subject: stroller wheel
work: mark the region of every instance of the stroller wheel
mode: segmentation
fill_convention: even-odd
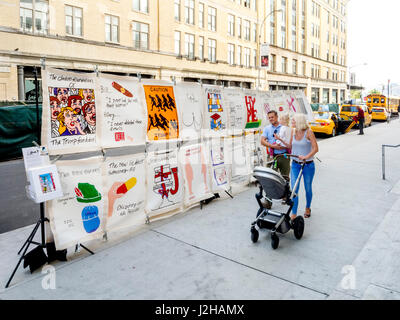
[[[252,228],[251,231],[251,239],[253,243],[256,243],[258,241],[259,237],[259,232],[254,228]]]
[[[304,231],[304,220],[302,216],[298,216],[294,221],[293,224],[294,234],[296,239],[300,240],[302,238]]]
[[[278,248],[279,244],[279,237],[274,233],[272,234],[271,235],[271,245],[274,250]]]

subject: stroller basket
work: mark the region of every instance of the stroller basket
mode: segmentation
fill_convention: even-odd
[[[286,186],[287,182],[280,174],[272,169],[263,167],[256,167],[254,170],[253,175],[259,182],[264,190],[267,197],[271,199],[278,200],[285,198]]]

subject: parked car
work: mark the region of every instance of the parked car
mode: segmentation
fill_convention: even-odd
[[[323,111],[313,112],[315,121],[310,123],[310,127],[313,132],[318,133],[323,133],[334,137],[337,133],[338,124],[338,120],[336,114],[333,112]]]
[[[372,115],[369,111],[367,106],[365,105],[342,105],[340,113],[340,116],[345,118],[352,119],[356,116],[358,115],[358,107],[362,108],[364,112],[364,119],[365,117],[364,126],[366,127],[371,126],[372,122]]]
[[[372,119],[375,120],[382,120],[386,121],[387,120],[389,115],[387,111],[386,112],[386,108],[382,107],[374,107],[371,109],[372,115]]]

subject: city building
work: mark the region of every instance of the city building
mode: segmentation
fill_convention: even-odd
[[[303,89],[312,102],[331,103],[340,102],[346,94],[346,0],[150,0],[2,0],[0,6],[0,101],[28,101],[33,99],[33,68],[51,67],[83,71],[97,71],[121,75],[177,81],[190,81],[234,87],[255,88],[270,90]],[[261,43],[270,43],[270,70],[258,70],[259,48]],[[284,10],[270,15],[271,10]]]

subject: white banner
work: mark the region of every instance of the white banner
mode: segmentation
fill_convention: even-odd
[[[212,193],[218,193],[222,191],[228,191],[230,186],[230,176],[229,167],[226,162],[226,149],[224,141],[224,138],[216,138],[214,139],[209,139],[207,144],[209,153],[211,173],[212,189]]]
[[[244,129],[245,129],[247,116],[246,115],[246,111],[244,103],[244,95],[242,90],[238,88],[239,89],[228,88],[224,88],[223,93],[224,93],[225,103],[228,109],[229,116],[228,127],[228,135],[238,135],[242,134]]]
[[[96,77],[94,73],[75,73],[48,68],[42,71],[43,96],[42,127],[42,145],[48,146],[49,154],[63,154],[99,150],[100,146],[98,139],[98,122],[96,118],[97,109],[98,105],[95,93],[96,85],[95,83]]]

